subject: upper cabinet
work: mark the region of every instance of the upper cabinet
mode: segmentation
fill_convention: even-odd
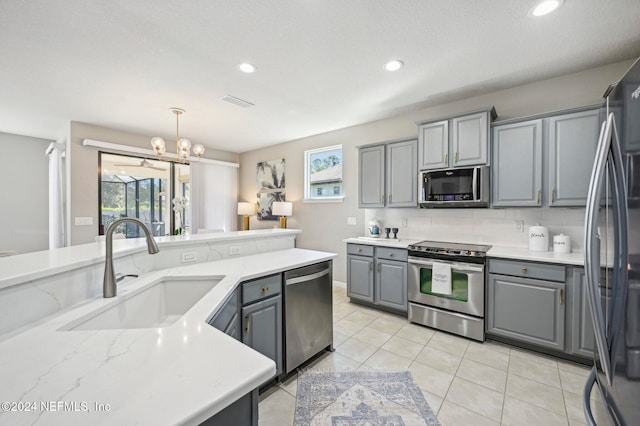
[[[488,157],[489,125],[496,116],[496,110],[492,107],[481,111],[434,122],[427,122],[419,124],[418,156],[418,168],[422,170],[479,165],[489,164]]]
[[[417,207],[417,140],[410,140],[396,141],[374,146],[363,147],[359,148],[359,207],[364,208],[395,207]]]
[[[524,122],[495,127],[493,131],[492,164],[492,205],[496,207],[511,206],[541,206],[542,178],[542,120],[532,120]]]
[[[587,192],[599,134],[599,109],[590,109],[584,111],[554,115],[538,119],[497,125],[493,127],[492,150],[492,207],[557,206],[584,206],[586,202]]]
[[[595,152],[598,141],[600,119],[598,110],[582,112],[551,117],[548,120],[548,194],[550,206],[582,206],[586,205],[587,192],[595,156]]]

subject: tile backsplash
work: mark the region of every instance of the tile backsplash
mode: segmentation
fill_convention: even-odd
[[[455,209],[422,209],[414,208],[404,209],[400,208],[388,209],[365,209],[365,221],[363,235],[367,235],[368,222],[374,217],[382,221],[382,227],[399,227],[398,238],[458,242],[518,247],[528,247],[528,227],[539,224],[549,227],[550,243],[553,236],[562,233],[571,237],[572,251],[582,251],[584,244],[583,240],[585,209],[581,208],[547,208],[493,209],[469,209],[463,208]],[[514,229],[514,221],[523,221],[523,232]],[[406,227],[401,226],[406,218]]]

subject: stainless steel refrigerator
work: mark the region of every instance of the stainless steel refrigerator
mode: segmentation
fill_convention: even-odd
[[[585,266],[588,298],[595,330],[596,352],[593,369],[585,385],[583,399],[586,420],[591,425],[640,425],[640,60],[637,60],[617,84],[611,85],[605,94],[606,100],[601,109],[603,121],[589,188],[585,224]]]

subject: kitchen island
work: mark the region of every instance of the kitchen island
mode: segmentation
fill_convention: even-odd
[[[0,424],[58,424],[71,425],[180,424],[195,425],[207,420],[272,377],[276,371],[273,361],[209,325],[209,321],[227,298],[243,281],[331,259],[335,254],[292,248],[249,255],[149,271],[119,284],[117,298],[105,299],[99,295],[62,309],[46,317],[5,334],[0,342],[0,375],[3,379],[0,395],[3,405],[0,414]],[[182,279],[213,280],[216,284],[181,317],[171,325],[148,328],[83,330],[70,329],[78,320],[165,279],[178,278]],[[0,297],[9,298],[16,285],[3,288]],[[68,274],[84,266],[63,266]]]

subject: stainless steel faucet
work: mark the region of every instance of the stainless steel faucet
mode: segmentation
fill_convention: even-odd
[[[114,272],[113,261],[113,251],[112,242],[113,234],[117,226],[123,223],[128,222],[135,223],[145,232],[149,255],[159,253],[159,249],[148,228],[143,222],[135,218],[126,217],[117,220],[112,223],[107,230],[105,238],[106,245],[105,268],[103,286],[103,297],[108,298],[115,297],[117,292],[116,280]]]

